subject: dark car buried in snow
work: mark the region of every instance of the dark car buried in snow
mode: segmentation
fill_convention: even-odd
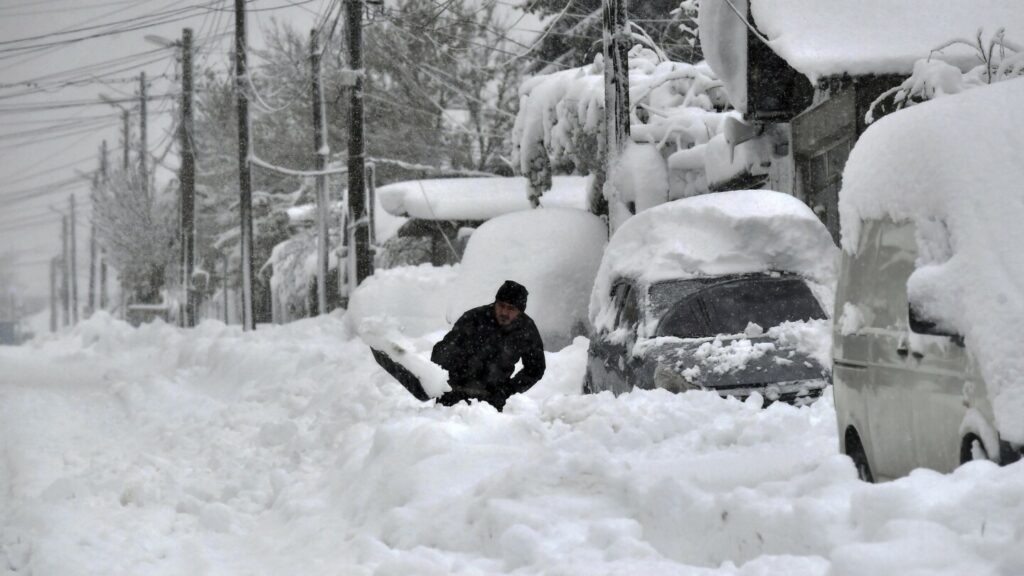
[[[812,353],[827,348],[829,291],[837,251],[826,230],[802,201],[771,191],[742,191],[712,194],[663,204],[630,218],[611,238],[591,300],[592,332],[583,392],[610,391],[618,395],[636,388],[674,391],[707,390],[743,399],[756,392],[766,400],[803,404],[819,397],[830,380],[830,372]]]
[[[800,402],[818,397],[828,381],[828,371],[810,356],[765,334],[760,327],[826,318],[825,313],[802,278],[780,274],[748,274],[664,281],[648,286],[625,280],[615,283],[613,302],[616,312],[615,328],[595,335],[591,341],[585,391],[592,392],[609,390],[617,394],[636,388],[660,388],[675,392],[699,389],[713,390],[721,394],[744,398],[756,390],[768,401]],[[637,330],[643,324],[656,326],[652,338],[640,341]]]

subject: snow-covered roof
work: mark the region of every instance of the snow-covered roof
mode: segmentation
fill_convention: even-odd
[[[888,115],[870,127],[858,141],[845,168],[839,202],[843,248],[851,253],[857,249],[862,220],[889,216],[896,220],[911,219],[917,224],[920,251],[917,269],[908,282],[909,295],[929,319],[935,319],[962,334],[982,369],[1002,435],[1011,441],[1024,442],[1024,333],[1020,327],[1024,322],[1024,226],[1024,160],[1024,79],[1015,79],[948,96]]]
[[[844,0],[751,0],[748,12],[746,0],[734,0],[733,4],[741,13],[750,14],[759,32],[768,39],[771,49],[813,82],[821,78],[835,75],[910,74],[916,60],[929,57],[933,50],[960,38],[966,42],[947,46],[932,56],[950,63],[965,71],[982,63],[975,46],[979,29],[985,44],[1001,29],[1005,29],[1006,39],[1019,43],[1024,41],[1024,2],[1013,0]],[[745,112],[746,90],[746,25],[723,0],[701,3],[700,36],[708,62],[723,81],[732,102],[740,112]]]
[[[486,220],[500,215],[532,208],[528,199],[528,183],[525,177],[495,177],[491,178],[459,178],[418,180],[394,183],[377,189],[377,198],[384,209],[392,215],[433,220]],[[552,190],[545,194],[541,202],[542,206],[586,209],[589,177],[573,176],[558,176],[553,178]]]
[[[825,7],[821,0],[752,0],[751,11],[758,30],[770,41],[771,48],[797,70],[812,80],[833,75],[894,74],[909,74],[916,60],[927,57],[931,51],[953,40],[962,39],[973,45],[980,29],[985,41],[1005,27],[1007,40],[1024,40],[1024,2],[1013,0],[887,0],[830,1]],[[980,64],[977,49],[970,45],[954,44],[933,55],[966,71]]]
[[[595,328],[610,327],[611,320],[608,316],[612,283],[618,278],[629,278],[648,284],[662,280],[777,270],[797,273],[823,284],[831,283],[835,275],[836,249],[826,228],[806,204],[791,195],[765,190],[747,190],[712,193],[666,203],[644,211],[626,221],[616,232],[606,248],[590,302],[590,319]]]

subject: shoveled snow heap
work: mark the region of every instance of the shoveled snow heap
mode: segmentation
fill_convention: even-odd
[[[683,199],[658,206],[632,217],[613,236],[605,252],[590,300],[590,319],[595,329],[611,329],[613,321],[610,298],[612,283],[618,278],[629,278],[648,285],[662,280],[768,271],[772,270],[797,273],[820,285],[831,286],[835,276],[836,249],[827,231],[815,214],[801,201],[790,195],[771,191],[753,190],[722,192]]]
[[[937,100],[887,116],[867,130],[854,149],[844,172],[840,204],[843,249],[855,253],[863,220],[889,216],[896,220],[915,221],[920,253],[916,270],[908,281],[908,294],[924,315],[962,334],[982,369],[1001,435],[1009,441],[1024,442],[1024,329],[1024,226],[1024,79],[1016,79]]]
[[[650,391],[580,395],[577,388],[587,362],[586,339],[547,357],[549,371],[528,394],[514,396],[501,414],[482,402],[450,408],[419,402],[386,375],[335,314],[252,331],[208,321],[189,331],[159,323],[134,329],[100,312],[63,335],[19,347],[0,347],[0,569],[5,574],[42,576],[145,575],[359,576],[515,574],[697,576],[849,576],[890,574],[1007,575],[1024,573],[1020,544],[1024,515],[1024,462],[1001,468],[988,461],[972,462],[945,476],[925,469],[895,481],[876,485],[859,482],[851,461],[839,453],[831,394],[807,408],[721,398],[715,393]]]
[[[465,252],[448,307],[448,320],[454,323],[462,313],[474,307],[493,302],[495,293],[505,279],[512,279],[524,285],[530,293],[526,312],[535,321],[548,350],[558,350],[571,343],[574,335],[586,333],[587,304],[607,236],[607,228],[599,218],[585,211],[566,209],[538,209],[501,216],[486,222],[472,236]]]
[[[495,177],[491,178],[455,178],[407,181],[387,185],[377,190],[377,196],[384,209],[391,215],[433,220],[485,220],[512,212],[532,209],[529,199],[527,178],[519,177],[509,178]],[[542,199],[542,206],[587,209],[587,177],[575,176],[561,176],[553,179],[552,191]]]

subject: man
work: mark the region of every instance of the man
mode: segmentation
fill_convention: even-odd
[[[533,320],[525,314],[528,292],[525,287],[508,279],[500,287],[493,303],[469,310],[457,321],[452,329],[432,350],[431,360],[447,370],[452,391],[441,397],[440,401],[447,405],[464,399],[475,398],[488,402],[500,410],[511,395],[527,391],[542,377],[546,369],[542,340]],[[521,359],[524,368],[512,378],[516,363]]]
[[[452,405],[464,400],[477,399],[491,404],[500,411],[510,395],[527,391],[543,376],[546,367],[541,337],[532,319],[525,314],[528,291],[521,284],[508,280],[500,287],[493,303],[472,309],[463,314],[450,331],[432,350],[431,360],[448,371],[451,390],[437,399],[444,405]],[[375,349],[374,355],[378,362],[415,396],[422,400],[428,399],[416,377]],[[516,363],[523,361],[523,369],[512,378]]]

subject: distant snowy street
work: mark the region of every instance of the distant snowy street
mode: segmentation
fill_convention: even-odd
[[[987,462],[970,463],[949,476],[922,470],[895,482],[871,486],[858,481],[851,461],[838,454],[832,395],[807,408],[724,400],[711,393],[580,396],[578,392],[586,355],[585,338],[548,357],[549,373],[529,394],[512,398],[503,414],[484,404],[447,408],[420,403],[389,379],[339,314],[246,333],[210,320],[191,332],[158,323],[135,329],[100,313],[62,336],[0,351],[0,568],[7,573],[44,575],[117,574],[720,574],[1024,574],[1024,463],[1002,468]]]

